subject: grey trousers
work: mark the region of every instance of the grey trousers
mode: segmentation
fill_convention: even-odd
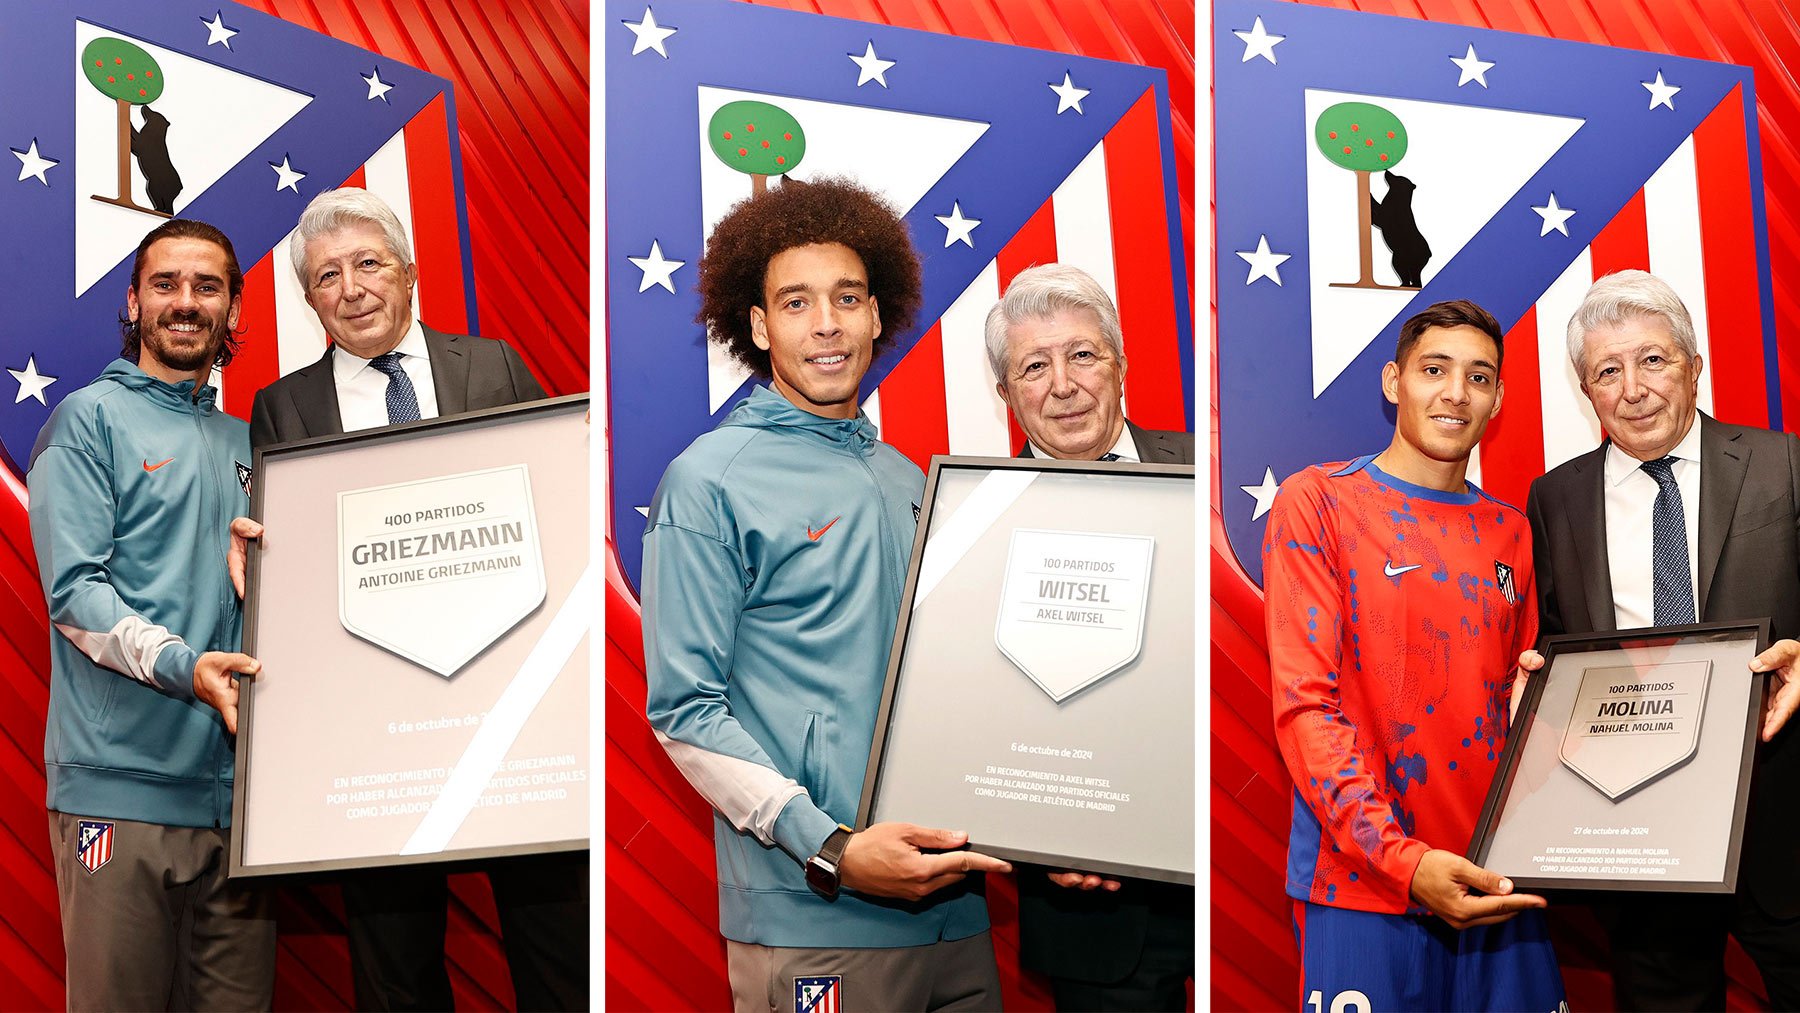
[[[66,955],[67,1002],[69,1010],[268,1010],[272,1007],[276,929],[271,895],[265,889],[226,881],[227,829],[180,827],[48,812]],[[82,861],[83,823],[87,821],[88,862]]]
[[[1001,1009],[1001,989],[989,931],[971,937],[913,947],[885,948],[811,948],[773,947],[727,940],[728,970],[736,1013],[861,1013],[865,1011],[980,1011]]]

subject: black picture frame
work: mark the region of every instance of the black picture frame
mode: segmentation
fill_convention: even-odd
[[[1763,618],[1595,633],[1546,636],[1537,648],[1545,658],[1544,668],[1530,675],[1466,855],[1472,861],[1510,878],[1518,891],[1600,891],[1730,893],[1736,889],[1746,812],[1760,744],[1759,733],[1770,673],[1751,673],[1746,664],[1770,645],[1770,621]],[[1740,671],[1747,690],[1704,703],[1692,753],[1612,797],[1566,761],[1567,734],[1577,721],[1571,680],[1581,675],[1575,659],[1636,650],[1742,642]],[[1542,819],[1525,823],[1518,800],[1547,790],[1566,803],[1553,809],[1569,830],[1551,829]],[[1690,789],[1717,796],[1707,802],[1715,812],[1729,802],[1728,816],[1706,829],[1695,830],[1679,795]],[[1691,778],[1691,787],[1676,776],[1694,759],[1704,756],[1711,770],[1735,770],[1735,781],[1728,785]],[[1719,867],[1719,873],[1689,876],[1679,862],[1689,856]],[[1563,736],[1554,767],[1545,761],[1545,735]],[[1541,709],[1551,693],[1570,713],[1544,714]],[[1704,848],[1695,849],[1679,837],[1682,833],[1702,835]],[[1707,678],[1737,679],[1737,671],[1715,670]],[[1531,765],[1529,791],[1519,784]]]
[[[423,854],[377,854],[259,862],[247,854],[257,826],[260,808],[252,803],[251,788],[260,771],[279,764],[318,764],[321,753],[302,756],[262,756],[258,750],[257,679],[241,678],[232,801],[234,833],[230,837],[227,872],[230,878],[293,877],[350,870],[426,864],[457,868],[471,861],[511,856],[587,850],[590,843],[587,835],[521,840],[494,846],[450,848]],[[265,478],[285,463],[324,458],[357,448],[418,446],[419,441],[456,440],[460,434],[511,427],[528,420],[561,419],[562,426],[582,426],[589,409],[589,395],[582,393],[378,428],[285,442],[255,449],[252,464],[251,517],[266,518]],[[282,603],[264,601],[274,592],[267,585],[265,550],[253,542],[247,554],[244,605],[243,652],[257,658],[264,616]],[[584,565],[587,554],[587,490],[588,454],[584,435],[579,461],[555,460],[554,467],[569,470],[569,489],[579,488],[579,503],[558,505],[558,509],[580,518],[579,548]],[[582,743],[582,780],[567,787],[581,793],[581,809],[586,812],[591,759]],[[321,728],[318,740],[321,752],[340,746],[335,729]],[[568,664],[580,666],[586,686],[587,652],[577,650]],[[527,457],[543,451],[520,444],[516,456]],[[486,656],[486,651],[467,667],[476,671]],[[266,538],[282,539],[282,532],[272,530]],[[576,546],[563,543],[565,553]],[[538,611],[552,608],[548,601]]]
[[[1192,749],[1195,738],[1192,694],[1182,704],[1141,716],[1137,727],[1108,727],[1141,753],[1144,737],[1157,735],[1160,721],[1185,738],[1187,750],[1177,748],[1164,776],[1173,786],[1170,802],[1173,811],[1185,813],[1183,838],[1168,845],[1182,856],[1179,862],[1153,864],[1118,860],[1107,841],[1132,837],[1138,830],[1124,823],[1084,838],[1082,846],[1020,846],[996,840],[996,832],[1012,818],[997,802],[990,813],[971,820],[959,815],[945,816],[934,806],[957,792],[916,792],[893,813],[888,791],[891,772],[913,761],[908,750],[977,749],[953,731],[909,737],[894,734],[896,713],[909,710],[943,715],[977,713],[983,722],[999,721],[1006,708],[964,698],[914,704],[908,697],[907,664],[919,647],[914,638],[921,635],[914,606],[941,492],[948,476],[1033,471],[1046,475],[1144,479],[1187,483],[1189,502],[1180,524],[1184,538],[1195,539],[1193,465],[939,456],[931,461],[857,817],[858,830],[888,819],[967,830],[972,850],[1004,859],[1116,876],[1193,885],[1194,795]],[[1161,636],[1184,661],[1153,673],[1159,679],[1176,680],[1189,695],[1198,691],[1192,594],[1196,554],[1191,546],[1182,551],[1158,549],[1153,568],[1162,588],[1183,587],[1178,621],[1173,615],[1163,629],[1145,628],[1143,640]],[[1008,690],[1042,704],[1044,696],[1016,671],[1002,667],[1015,663],[989,656],[981,663],[1013,685]],[[974,653],[999,652],[990,631],[983,645],[982,619],[970,619],[955,644]],[[1122,520],[1136,515],[1131,502],[1118,502],[1112,512]],[[1077,690],[1066,699],[1074,701],[1105,690],[1098,685]],[[1017,761],[1026,766],[1052,766],[1041,754]],[[956,675],[966,685],[981,681],[971,672]]]

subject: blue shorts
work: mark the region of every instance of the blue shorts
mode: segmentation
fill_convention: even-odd
[[[1505,922],[1458,931],[1434,916],[1380,914],[1294,901],[1294,926],[1301,955],[1302,979],[1300,1005],[1304,1013],[1388,1013],[1401,1010],[1494,1011],[1533,1011],[1551,1013],[1567,1010],[1562,980],[1541,910],[1528,910]]]

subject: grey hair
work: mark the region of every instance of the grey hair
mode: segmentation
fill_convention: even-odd
[[[378,196],[362,188],[346,187],[323,192],[313,199],[301,214],[290,246],[292,263],[303,290],[310,291],[311,285],[307,276],[306,247],[312,240],[342,228],[363,224],[374,224],[382,229],[388,249],[399,257],[403,269],[413,263],[411,248],[403,226],[390,206]]]
[[[1087,273],[1073,266],[1052,263],[1029,268],[1019,273],[987,316],[985,326],[985,344],[990,367],[996,380],[1004,383],[1008,328],[1028,320],[1043,319],[1065,310],[1092,310],[1098,318],[1101,335],[1116,356],[1123,360],[1122,334],[1117,309],[1105,290]]]
[[[1672,287],[1660,278],[1645,271],[1632,269],[1606,275],[1592,285],[1567,325],[1568,352],[1577,376],[1585,382],[1584,349],[1586,335],[1597,328],[1616,326],[1634,318],[1649,316],[1662,319],[1682,353],[1691,359],[1699,355],[1695,331],[1688,310]]]

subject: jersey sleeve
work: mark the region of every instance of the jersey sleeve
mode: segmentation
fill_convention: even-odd
[[[51,625],[94,663],[181,699],[193,699],[193,670],[199,653],[173,632],[140,614],[121,597],[114,585],[110,568],[114,552],[115,485],[107,451],[93,418],[70,420],[67,416],[51,419],[28,472],[30,526]]]
[[[647,717],[672,761],[700,794],[738,830],[748,832],[765,845],[779,845],[798,861],[814,855],[838,822],[819,808],[799,782],[779,771],[767,753],[734,716],[726,693],[732,670],[735,635],[748,593],[748,578],[735,545],[727,540],[724,508],[715,484],[677,459],[659,488],[644,542],[643,632],[648,685]]]
[[[1429,845],[1404,833],[1384,792],[1372,775],[1355,728],[1341,706],[1340,688],[1345,618],[1342,606],[1346,574],[1340,572],[1333,497],[1320,473],[1307,471],[1290,478],[1276,495],[1263,546],[1267,628],[1276,741],[1295,787],[1297,800],[1312,813],[1339,857],[1392,914],[1409,910],[1411,878]]]

